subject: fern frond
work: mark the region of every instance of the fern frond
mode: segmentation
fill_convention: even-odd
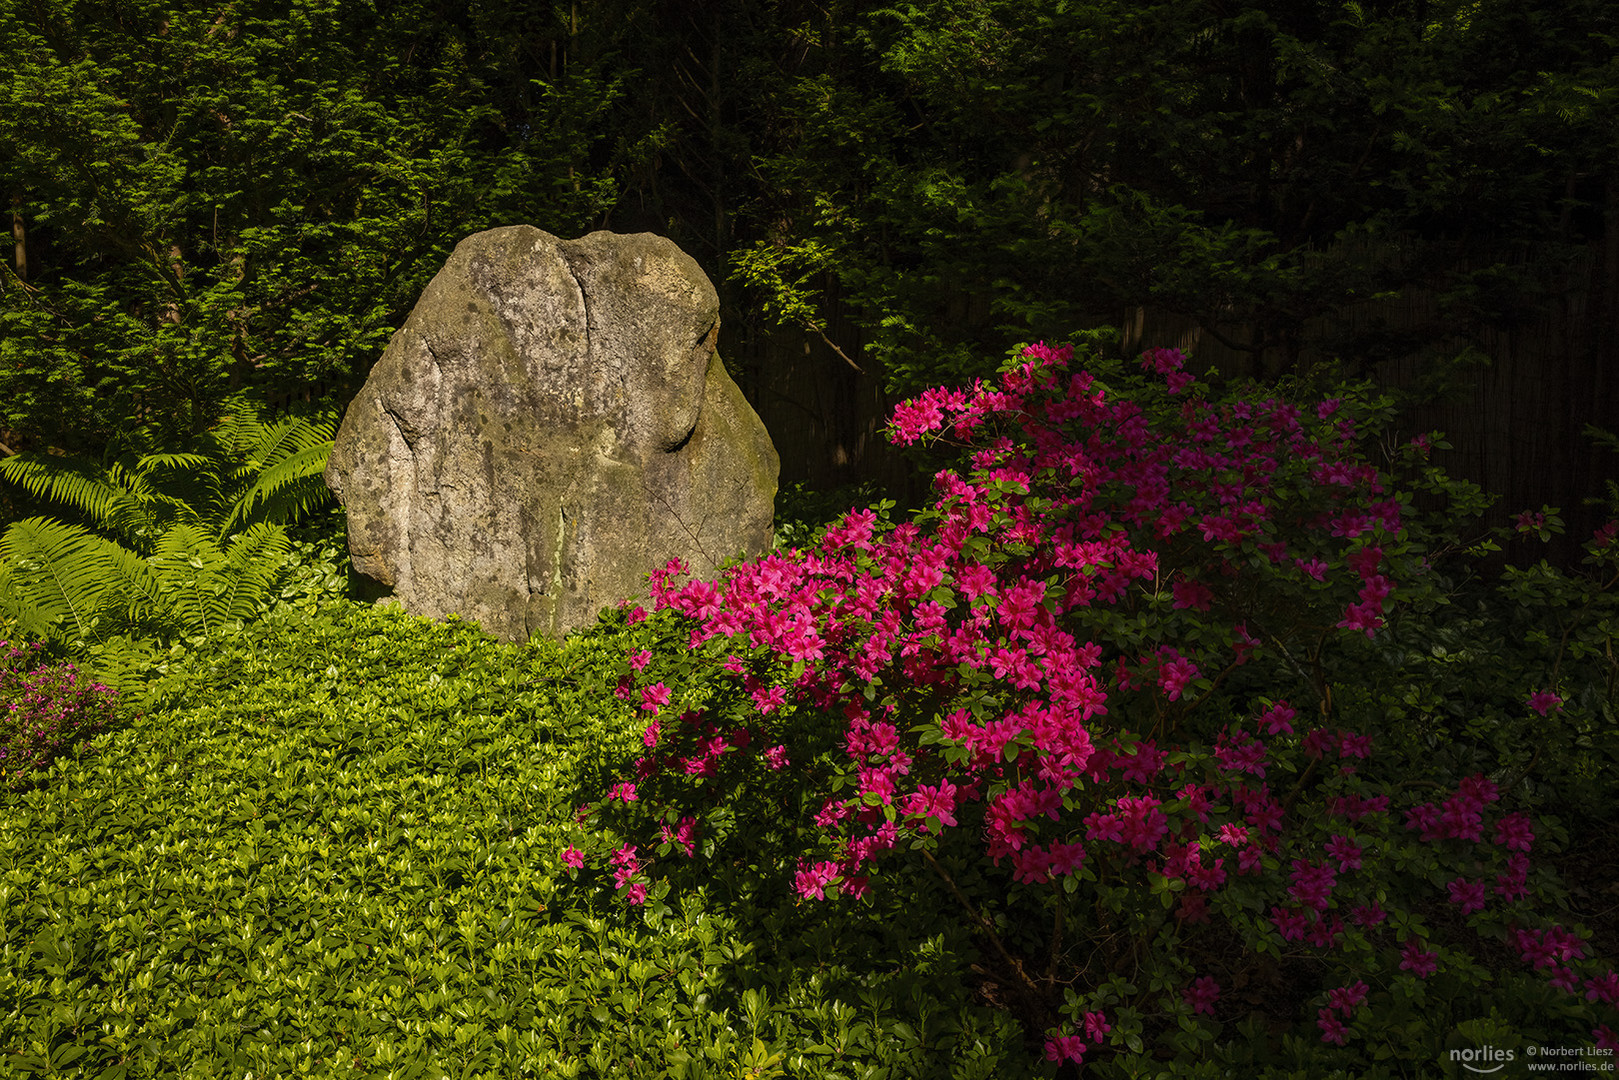
[[[145,488],[126,472],[111,472],[86,459],[57,456],[33,452],[24,452],[0,459],[0,475],[40,498],[69,506],[83,515],[91,526],[129,537],[154,523],[144,498]]]
[[[249,489],[238,499],[221,531],[226,534],[253,521],[291,523],[331,500],[332,496],[323,479],[325,468],[334,443],[329,439],[301,447],[261,471]]]
[[[137,550],[148,551],[152,537],[175,521],[195,519],[196,513],[183,494],[164,490],[159,483],[164,468],[170,465],[169,459],[182,455],[149,455],[138,458],[126,456],[115,461],[106,468],[106,477],[110,483],[128,492],[142,507],[140,519],[130,519],[130,526],[122,530],[122,535]]]
[[[128,550],[77,525],[67,525],[52,519],[35,517],[13,523],[0,538],[0,557],[7,565],[11,587],[19,603],[29,611],[29,622],[60,628],[47,631],[47,635],[73,641],[94,639],[97,635],[96,616],[116,578],[114,553]]]
[[[103,601],[103,612],[117,628],[159,634],[176,629],[171,609],[172,602],[159,575],[148,561],[132,552],[121,549],[110,553],[113,577]]]
[[[266,429],[264,436],[254,447],[251,457],[265,467],[271,467],[285,459],[317,446],[330,444],[335,436],[337,422],[333,416],[317,420],[289,418]]]
[[[148,563],[159,580],[164,593],[169,614],[189,633],[205,633],[217,626],[220,620],[216,618],[219,602],[221,570],[226,561],[226,555],[210,534],[197,524],[182,522],[173,526],[161,537]]]
[[[9,623],[8,636],[14,634],[26,640],[39,640],[47,636],[51,626],[41,618],[38,609],[27,603],[11,573],[9,563],[0,559],[0,623]]]
[[[271,422],[266,420],[267,407],[264,400],[250,393],[244,393],[231,396],[224,404],[220,421],[207,432],[207,439],[225,455],[237,459],[254,457],[256,447],[271,438],[271,431],[277,426],[288,421]]]
[[[235,501],[238,484],[231,475],[238,467],[236,462],[221,453],[187,453],[149,455],[141,459],[140,467],[167,501],[180,509],[164,518],[164,525],[178,521],[210,523],[218,520]]]
[[[222,539],[254,520],[289,520],[319,504],[324,497],[307,483],[291,499],[274,499],[276,492],[307,475],[306,464],[319,455],[322,469],[336,430],[337,416],[327,413],[314,418],[290,417],[266,421],[264,404],[246,396],[231,399],[225,419],[206,435],[207,444],[221,458],[216,493],[206,519],[216,523],[216,534]],[[266,513],[259,505],[273,499],[276,504]]]
[[[149,473],[159,470],[193,470],[214,468],[217,459],[205,454],[187,452],[177,453],[157,453],[144,455],[139,458],[140,467],[143,473]]]
[[[259,612],[290,549],[290,539],[281,525],[259,522],[232,538],[226,550],[227,589],[222,595],[218,614],[221,620],[248,620]]]

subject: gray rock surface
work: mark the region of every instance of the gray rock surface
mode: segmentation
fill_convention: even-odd
[[[716,355],[719,300],[696,262],[665,237],[598,232],[567,242],[528,225],[478,233],[462,241],[426,289],[345,414],[324,476],[347,512],[349,548],[355,570],[413,612],[437,618],[455,612],[504,640],[522,640],[536,632],[557,636],[593,622],[601,608],[647,594],[645,574],[677,555],[705,577],[737,554],[762,552],[770,542],[779,459],[767,433]]]

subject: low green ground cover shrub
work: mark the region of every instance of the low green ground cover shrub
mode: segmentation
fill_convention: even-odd
[[[877,912],[830,920],[774,892],[751,906],[721,879],[690,889],[679,905],[625,921],[591,882],[570,883],[557,863],[576,803],[601,787],[636,739],[629,713],[609,692],[627,639],[612,628],[528,646],[500,646],[466,623],[431,623],[386,609],[332,603],[288,607],[236,635],[172,654],[142,712],[98,739],[97,754],[59,760],[41,785],[0,802],[0,1072],[10,1075],[125,1077],[341,1075],[370,1076],[1017,1076],[1026,1057],[1014,1022],[971,1000],[971,949],[948,922],[925,914],[900,923]]]

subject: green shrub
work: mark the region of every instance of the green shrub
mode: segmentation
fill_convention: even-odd
[[[974,998],[971,945],[946,920],[876,911],[832,920],[777,893],[751,901],[723,880],[695,884],[679,904],[625,920],[590,882],[570,882],[558,865],[576,803],[595,797],[637,744],[631,716],[609,692],[630,635],[607,624],[564,641],[501,646],[465,622],[430,623],[390,609],[330,601],[287,605],[236,634],[171,652],[146,694],[143,715],[97,739],[98,755],[60,764],[49,787],[17,793],[0,811],[0,1074],[155,1077],[332,1075],[454,1077],[1019,1076],[1025,1056],[1013,1021]]]

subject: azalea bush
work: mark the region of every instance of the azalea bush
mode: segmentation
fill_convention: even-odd
[[[108,727],[113,721],[115,692],[83,675],[71,664],[45,662],[40,645],[19,645],[0,639],[0,791],[15,790],[36,781],[59,756],[86,748],[91,738]]]
[[[1037,344],[1014,356],[996,381],[928,391],[895,411],[892,437],[947,452],[929,508],[896,523],[887,504],[847,514],[810,545],[732,566],[716,581],[687,581],[678,562],[653,577],[653,609],[625,613],[643,635],[626,657],[618,695],[645,718],[642,755],[599,806],[584,807],[564,864],[609,879],[627,903],[661,911],[685,861],[701,854],[727,875],[740,866],[808,901],[879,903],[896,870],[920,865],[984,943],[986,991],[1039,1033],[1047,1060],[1135,1072],[1143,1052],[1283,1068],[1324,1052],[1376,1061],[1431,1056],[1469,1022],[1483,986],[1520,1037],[1612,1044],[1619,976],[1595,958],[1580,929],[1545,913],[1549,880],[1530,860],[1558,822],[1533,820],[1519,804],[1526,774],[1490,760],[1472,772],[1412,751],[1422,733],[1385,729],[1381,710],[1394,684],[1386,643],[1408,612],[1429,619],[1451,601],[1438,564],[1451,540],[1428,532],[1412,509],[1419,494],[1464,517],[1485,505],[1478,490],[1447,480],[1428,460],[1436,435],[1367,455],[1393,416],[1389,403],[1362,384],[1313,401],[1197,380],[1172,349],[1143,354],[1138,371]],[[1560,722],[1559,669],[1515,668],[1515,710]],[[1619,566],[1612,528],[1588,546],[1598,569]]]

